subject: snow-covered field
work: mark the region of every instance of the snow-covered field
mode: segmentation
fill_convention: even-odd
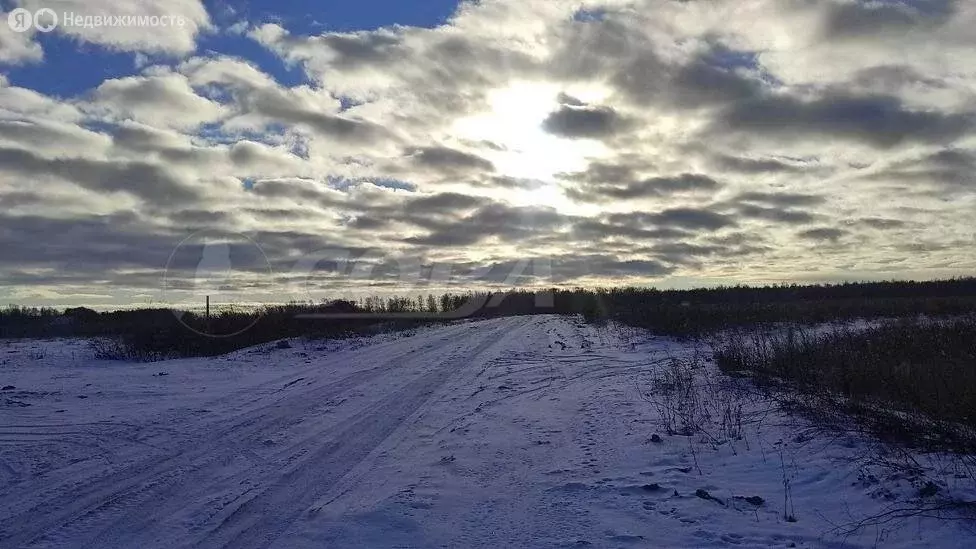
[[[0,341],[0,518],[0,547],[279,547],[283,548],[454,547],[974,547],[976,536],[968,523],[911,518],[847,533],[849,524],[917,496],[917,485],[862,467],[867,442],[807,433],[803,421],[772,411],[748,426],[744,439],[716,446],[694,437],[666,436],[659,411],[644,394],[665,357],[692,354],[691,346],[627,330],[600,330],[569,317],[539,316],[489,320],[421,330],[408,337],[383,336],[357,343],[292,342],[290,349],[270,345],[221,357],[141,364],[95,361],[84,341]],[[768,408],[767,402],[747,402],[747,412]],[[742,498],[761,496],[761,506]]]

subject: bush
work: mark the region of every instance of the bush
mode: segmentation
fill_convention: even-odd
[[[111,338],[100,337],[89,340],[89,347],[92,349],[94,358],[100,360],[109,360],[118,361],[122,360],[146,362],[161,360],[167,358],[168,355],[145,349],[141,349],[136,347],[119,337]]]
[[[837,329],[820,335],[794,328],[774,332],[758,330],[745,337],[733,338],[719,348],[715,355],[717,365],[728,373],[752,375],[760,384],[768,386],[783,383],[808,398],[798,404],[825,417],[840,411],[852,413],[861,423],[876,434],[916,445],[966,451],[976,451],[976,316],[952,320],[902,321],[864,330]]]

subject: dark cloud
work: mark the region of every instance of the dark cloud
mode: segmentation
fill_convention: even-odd
[[[574,22],[567,26],[556,29],[559,34],[558,48],[552,53],[546,67],[557,77],[569,82],[576,82],[581,74],[591,75],[595,78],[613,75],[614,63],[607,60],[631,59],[637,52],[646,51],[656,65],[660,61],[648,49],[648,45],[639,32],[626,22],[625,18],[615,16],[602,18],[598,21]],[[621,71],[618,76],[625,76],[625,72]]]
[[[787,224],[804,224],[812,222],[817,218],[808,212],[801,211],[760,206],[749,204],[743,204],[736,209],[740,215],[751,219],[755,219]]]
[[[374,32],[332,33],[308,39],[309,45],[325,48],[333,52],[332,62],[338,68],[346,69],[350,68],[354,69],[369,65],[378,66],[387,65],[395,62],[397,57],[404,52],[402,35],[395,30],[389,29],[380,29]]]
[[[427,226],[432,229],[427,235],[409,237],[403,240],[407,243],[422,246],[449,247],[471,245],[495,236],[502,241],[522,241],[529,238],[550,235],[568,224],[571,219],[551,208],[539,207],[519,207],[497,202],[492,202],[463,217],[446,220],[427,220]]]
[[[581,185],[577,188],[567,189],[567,195],[575,200],[585,202],[598,202],[666,196],[682,193],[695,192],[714,192],[721,188],[721,184],[710,177],[704,175],[687,173],[671,177],[655,177],[619,185],[593,183]]]
[[[0,170],[14,173],[24,177],[56,177],[96,192],[103,193],[123,192],[157,205],[172,206],[194,202],[201,199],[201,194],[161,166],[144,162],[132,161],[118,161],[114,162],[79,158],[45,158],[30,152],[16,149],[0,148]]]
[[[117,147],[143,153],[158,151],[172,146],[176,139],[171,135],[147,126],[131,124],[125,124],[113,128],[113,144]]]
[[[390,220],[386,218],[377,217],[366,215],[358,215],[348,220],[346,226],[353,229],[368,231],[377,230],[387,228],[390,224]]]
[[[339,208],[349,205],[348,194],[343,194],[330,188],[323,182],[313,180],[297,179],[270,179],[255,181],[252,188],[249,192],[263,198],[282,198],[305,204],[313,204],[327,208]]]
[[[802,139],[814,135],[842,137],[858,140],[880,148],[892,147],[905,142],[936,143],[950,142],[973,130],[973,116],[948,114],[932,111],[909,111],[898,98],[884,95],[862,96],[835,95],[808,101],[784,95],[767,95],[756,99],[737,103],[723,112],[712,131],[725,132],[746,131],[780,139]]]
[[[715,231],[724,228],[738,225],[731,217],[704,209],[686,208],[673,208],[654,214],[650,214],[648,219],[662,227],[674,227],[682,229]]]
[[[557,102],[562,105],[566,105],[576,107],[584,107],[588,105],[581,100],[577,98],[567,94],[561,91],[557,96]]]
[[[484,198],[456,193],[441,193],[430,195],[426,195],[408,200],[404,206],[404,211],[409,214],[457,214],[463,211],[486,205],[490,200]]]
[[[402,241],[408,244],[427,247],[455,247],[470,246],[478,243],[491,235],[478,230],[459,227],[459,230],[440,230],[420,236],[413,236],[405,238]]]
[[[741,193],[725,204],[739,216],[747,218],[785,224],[805,224],[814,222],[818,216],[808,211],[799,208],[806,208],[826,203],[822,196],[797,193],[781,193],[755,192]]]
[[[856,221],[857,224],[863,225],[873,229],[884,230],[907,227],[909,223],[905,221],[895,219],[879,218],[863,218]]]
[[[773,158],[757,158],[737,157],[726,155],[717,155],[714,159],[717,168],[724,171],[733,171],[748,174],[777,173],[793,173],[803,171],[806,167],[792,164]]]
[[[814,228],[797,233],[799,237],[807,240],[836,242],[848,234],[845,230],[833,228]]]
[[[896,93],[910,86],[917,86],[937,88],[944,88],[948,87],[944,81],[926,76],[909,66],[896,64],[881,65],[860,70],[856,73],[848,84],[860,90],[865,90],[875,93]]]
[[[642,181],[637,184],[637,189],[646,193],[654,195],[664,195],[682,192],[703,190],[710,191],[718,190],[722,185],[714,179],[708,176],[700,174],[685,173],[674,177],[660,177],[650,178]]]
[[[691,108],[700,106],[717,105],[750,99],[760,94],[764,88],[763,83],[758,79],[744,75],[737,71],[702,60],[696,60],[689,65],[682,67],[678,70],[673,82],[674,90],[673,102],[679,106]]]
[[[629,258],[607,253],[571,254],[556,254],[548,256],[533,256],[520,259],[502,259],[489,262],[477,263],[469,262],[455,264],[456,271],[466,283],[477,282],[508,285],[527,284],[562,284],[582,279],[615,279],[637,277],[657,277],[667,275],[674,271],[674,267],[653,259],[645,258]]]
[[[926,161],[934,165],[946,168],[967,169],[976,169],[976,151],[957,149],[944,149],[929,156]]]
[[[416,163],[421,166],[447,171],[469,170],[494,171],[494,165],[489,161],[477,155],[442,146],[416,148],[408,151],[408,155]]]
[[[658,277],[670,274],[675,270],[674,266],[670,266],[656,260],[646,259],[622,259],[618,257],[607,255],[592,255],[583,257],[569,256],[562,256],[553,261],[553,276],[554,282],[564,282],[582,278],[592,278],[649,277]]]
[[[637,216],[616,215],[610,219],[581,219],[572,225],[572,235],[576,238],[583,241],[599,241],[611,238],[622,238],[638,242],[646,240],[666,240],[682,238],[694,235],[688,231],[672,228],[664,228],[654,227]]]
[[[945,251],[950,249],[950,245],[944,242],[922,241],[916,242],[897,244],[894,246],[896,250],[903,252],[916,253],[927,253],[941,251]]]
[[[543,129],[549,133],[562,137],[573,139],[581,138],[600,139],[609,138],[630,127],[630,122],[612,108],[603,106],[581,106],[564,105],[557,110],[549,114],[543,123]]]
[[[824,30],[827,39],[846,38],[863,39],[868,35],[886,33],[903,33],[912,29],[929,30],[944,24],[949,21],[956,10],[956,0],[922,0],[907,2],[865,2],[861,1],[847,2],[826,2],[826,15],[824,25]]]
[[[647,45],[620,68],[611,80],[615,87],[633,103],[644,105],[654,104],[685,109],[718,106],[751,99],[761,95],[768,86],[758,73],[759,66],[754,53],[735,51],[718,42],[712,41],[708,47],[686,64],[673,64],[662,59]]]
[[[189,209],[185,209],[169,213],[168,220],[172,223],[192,232],[207,228],[232,227],[234,219],[232,215],[226,212],[219,212],[211,210]]]
[[[0,246],[3,250],[4,267],[16,267],[20,269],[56,269],[81,282],[89,282],[93,279],[111,280],[115,270],[132,269],[155,269],[160,274],[174,248],[185,235],[162,226],[149,226],[146,221],[130,213],[69,219],[29,215],[12,215],[0,212]],[[48,275],[35,275],[35,283],[46,282]]]
[[[888,183],[908,183],[915,187],[921,186],[923,191],[934,191],[938,193],[968,192],[976,189],[976,151],[964,149],[951,148],[917,157],[899,161],[876,172],[860,175],[859,180]]]
[[[654,245],[652,250],[662,259],[670,263],[679,264],[698,264],[702,258],[722,254],[728,250],[724,246],[708,245],[693,244],[685,242],[671,242]]]
[[[10,210],[21,207],[28,206],[42,205],[50,203],[50,198],[39,193],[33,192],[16,191],[0,194],[0,207]]]
[[[618,184],[630,182],[637,179],[636,173],[637,167],[629,164],[600,162],[596,161],[589,164],[586,171],[573,173],[560,174],[561,178],[571,181],[583,182],[595,184]]]
[[[822,204],[826,202],[826,198],[822,196],[798,193],[777,193],[755,192],[746,192],[738,195],[735,199],[742,202],[750,202],[785,207],[812,206]]]
[[[252,92],[242,103],[250,110],[279,121],[302,127],[306,127],[317,133],[334,138],[356,143],[374,142],[389,137],[389,130],[366,120],[352,118],[326,113],[299,105],[296,101],[283,97],[276,91],[261,90]]]

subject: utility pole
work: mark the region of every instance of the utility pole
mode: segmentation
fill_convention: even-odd
[[[206,319],[209,326],[210,318],[210,297],[208,294],[206,297]]]

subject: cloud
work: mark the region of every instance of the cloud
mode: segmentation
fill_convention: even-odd
[[[650,278],[660,278],[673,272],[675,268],[660,261],[647,258],[623,259],[615,255],[594,253],[590,254],[561,254],[549,256],[531,256],[518,260],[509,260],[486,264],[480,263],[466,265],[468,271],[476,274],[478,280],[503,284],[510,288],[514,283],[543,285],[564,284],[576,281],[591,281],[603,284],[609,280],[621,281],[634,279],[643,280]],[[547,276],[544,278],[538,277],[526,266],[545,265]]]
[[[972,114],[947,114],[906,109],[898,98],[887,96],[829,96],[807,101],[787,96],[768,95],[758,99],[737,103],[722,114],[712,131],[748,132],[757,133],[772,139],[801,139],[819,136],[847,138],[885,149],[908,142],[927,143],[951,143],[974,129],[974,119]]]
[[[893,161],[878,169],[854,176],[857,180],[893,184],[909,184],[913,189],[940,194],[950,194],[959,192],[970,193],[976,190],[976,150],[952,147],[938,150]]]
[[[523,242],[534,237],[547,236],[567,225],[569,219],[552,208],[521,206],[512,206],[500,203],[489,203],[463,217],[429,223],[433,230],[424,235],[405,237],[404,242],[420,246],[437,247],[453,247],[474,245],[489,239],[497,239],[504,242]]]
[[[39,62],[45,57],[41,45],[33,40],[35,32],[15,32],[7,23],[9,12],[0,11],[0,59],[0,65],[19,65]]]
[[[286,21],[242,23],[243,12],[218,20],[244,35],[199,44],[215,28],[200,1],[142,2],[62,0],[55,11],[182,14],[192,22],[182,29],[62,29],[67,46],[139,53],[135,74],[114,76],[75,96],[57,97],[27,88],[23,70],[0,76],[0,198],[7,237],[54,243],[75,268],[59,275],[57,255],[17,248],[16,263],[0,268],[8,296],[40,288],[52,295],[93,294],[98,281],[113,280],[121,303],[135,293],[152,294],[159,280],[146,274],[187,230],[205,228],[244,232],[260,240],[276,270],[289,271],[297,259],[331,246],[475,269],[512,267],[525,258],[553,257],[555,281],[584,283],[730,280],[736,282],[934,273],[946,276],[973,272],[971,208],[976,191],[974,4],[960,1],[880,2],[781,0],[678,2],[667,0],[605,0],[584,6],[573,0],[499,0],[465,3],[441,26],[305,33]],[[14,35],[0,28],[0,64],[42,63],[58,51],[43,52],[35,34]],[[344,281],[350,287],[395,284],[390,272],[374,280]],[[80,235],[57,235],[74,224]],[[79,267],[87,256],[98,269]]]
[[[702,174],[693,174],[687,173],[669,177],[653,177],[621,184],[609,184],[591,181],[569,189],[567,193],[570,197],[580,201],[589,202],[603,202],[668,196],[685,193],[713,193],[723,187],[718,181]],[[617,175],[631,175],[633,174],[622,172]],[[602,170],[598,168],[596,173]]]
[[[617,215],[609,218],[576,220],[572,228],[573,235],[582,241],[599,241],[611,238],[622,238],[637,242],[675,239],[693,236],[691,232],[673,227],[665,228],[655,226],[653,221],[648,220],[639,215]]]
[[[143,162],[111,162],[77,158],[44,158],[28,151],[0,147],[0,163],[2,171],[24,177],[41,179],[51,177],[70,182],[92,191],[104,193],[123,192],[160,206],[176,206],[199,199],[201,195],[189,185],[160,166]]]
[[[193,58],[180,65],[179,72],[185,76],[192,87],[200,90],[208,96],[230,104],[224,108],[230,112],[221,123],[227,132],[269,132],[283,126],[293,131],[309,134],[319,139],[321,146],[337,152],[369,145],[378,147],[395,141],[392,129],[342,110],[341,101],[326,91],[303,85],[288,88],[280,85],[253,65],[242,60],[224,57]]]
[[[441,146],[420,147],[408,152],[407,156],[420,166],[448,172],[478,170],[489,172],[494,171],[494,167],[491,162],[479,156],[447,147]]]
[[[87,130],[76,125],[41,119],[16,119],[4,120],[0,119],[0,144],[12,147],[35,151],[44,150],[55,150],[59,155],[86,154],[96,153],[104,150],[110,146],[111,140],[104,135]]]
[[[483,198],[457,193],[450,192],[421,196],[411,200],[404,206],[404,211],[409,214],[420,215],[442,214],[446,213],[455,214],[466,211],[485,205],[488,201]]]
[[[612,82],[625,98],[638,105],[686,109],[712,108],[760,97],[771,86],[757,68],[757,61],[747,52],[734,51],[724,44],[709,37],[701,37],[697,50],[688,55],[675,58],[665,58],[658,50],[645,46],[629,45],[627,49],[631,56],[613,75]],[[731,60],[738,57],[749,61],[738,66],[732,65]]]
[[[714,231],[724,228],[738,225],[734,220],[727,216],[703,209],[687,208],[672,208],[653,215],[649,218],[663,227],[674,227],[693,230],[705,230]]]
[[[725,170],[748,174],[785,173],[802,172],[806,167],[801,165],[785,162],[779,159],[771,158],[759,158],[737,157],[723,154],[719,154],[714,157],[714,162],[719,170]]]
[[[170,149],[190,148],[191,144],[190,139],[183,135],[164,128],[159,128],[131,121],[123,121],[116,126],[113,131],[113,141],[116,146],[138,153],[147,153]]]
[[[908,226],[908,222],[902,220],[879,218],[864,218],[856,221],[856,223],[878,230],[886,230],[902,228]]]
[[[626,130],[629,123],[612,108],[608,107],[581,106],[564,104],[557,110],[549,114],[543,122],[543,128],[548,132],[555,135],[571,139],[585,138],[590,139],[604,139]]]
[[[42,8],[49,8],[59,15],[59,23],[55,31],[80,41],[98,45],[118,51],[151,53],[175,56],[184,56],[195,51],[198,35],[213,29],[208,14],[201,0],[172,0],[162,3],[151,0],[23,0],[19,3],[32,11]],[[151,17],[166,18],[167,24],[151,25],[130,24],[126,25],[69,25],[65,20],[65,13],[77,17]]]
[[[89,283],[92,277],[110,278],[114,270],[138,268],[156,269],[165,262],[174,245],[173,234],[160,230],[147,230],[143,222],[131,213],[60,220],[40,216],[16,215],[6,212],[1,217],[0,241],[5,251],[6,269],[16,266],[21,272],[42,268],[58,269],[62,276],[80,284]]]
[[[782,207],[801,206],[810,206],[823,204],[827,201],[825,197],[818,195],[798,193],[778,192],[764,192],[751,191],[742,193],[736,197],[738,201],[758,203]]]
[[[117,79],[105,81],[94,90],[89,108],[105,118],[118,121],[131,120],[160,128],[174,128],[189,130],[207,123],[213,122],[225,116],[225,110],[220,104],[198,95],[194,92],[185,76],[178,74],[164,74],[158,75]]]
[[[798,233],[798,236],[803,239],[818,241],[823,241],[836,242],[848,234],[847,231],[840,229],[825,227],[806,230]]]
[[[899,2],[828,2],[824,28],[827,39],[850,38],[862,39],[867,35],[904,33],[913,30],[928,30],[946,24],[954,13],[956,0],[928,0],[915,5]]]
[[[804,224],[809,223],[815,220],[815,216],[807,212],[791,210],[785,210],[774,208],[745,204],[739,207],[738,210],[739,215],[749,218],[788,224]]]
[[[823,196],[798,193],[778,192],[764,192],[750,191],[741,193],[731,199],[724,204],[737,216],[744,218],[781,224],[794,225],[808,224],[814,222],[820,215],[807,210],[827,202]]]

